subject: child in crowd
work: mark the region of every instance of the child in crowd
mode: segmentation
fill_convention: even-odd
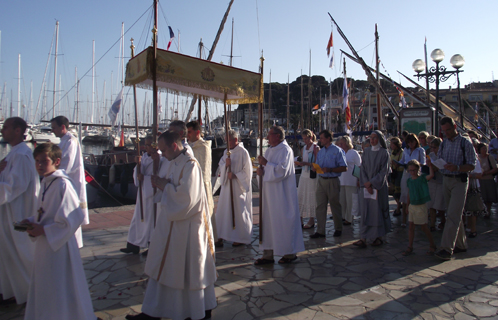
[[[431,160],[427,158],[427,164],[429,167],[430,171],[429,175],[423,174],[420,173],[420,163],[414,159],[407,163],[408,172],[411,176],[407,181],[409,213],[408,222],[409,220],[409,244],[407,249],[402,254],[404,257],[413,253],[413,245],[415,229],[415,225],[420,225],[422,230],[428,237],[430,244],[430,249],[427,254],[432,255],[436,250],[436,246],[428,226],[427,220],[428,220],[426,203],[431,200],[429,192],[428,181],[434,177],[434,172],[431,164]]]
[[[62,154],[61,150],[57,145],[50,143],[45,143],[37,146],[33,153],[38,174],[42,177],[41,185],[36,207],[39,208],[33,217],[22,221],[31,227],[26,231],[35,243],[34,265],[32,270],[25,315],[25,319],[75,319],[96,320],[83,267],[75,236],[75,232],[84,220],[84,214],[80,207],[79,198],[70,179],[63,170],[56,170],[60,164]]]
[[[444,229],[445,219],[446,203],[445,203],[443,191],[443,176],[435,166],[431,165],[434,172],[434,178],[428,182],[431,200],[426,204],[429,209],[430,227],[431,232],[436,230],[436,220],[437,214],[439,214],[440,220],[440,230]],[[433,137],[430,143],[430,151],[429,158],[433,161],[437,159],[439,148],[442,142],[441,138]]]

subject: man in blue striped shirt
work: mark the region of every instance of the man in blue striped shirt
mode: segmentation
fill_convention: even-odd
[[[440,122],[442,132],[445,134],[446,138],[441,145],[438,152],[438,157],[446,161],[444,168],[439,171],[443,174],[443,188],[444,196],[447,207],[447,216],[441,241],[440,249],[435,255],[439,258],[445,260],[450,260],[453,253],[463,252],[467,251],[467,245],[465,233],[465,229],[462,222],[462,213],[464,208],[468,186],[468,173],[474,170],[477,160],[477,156],[471,142],[463,137],[457,132],[456,125],[453,119],[448,117],[443,117]]]
[[[318,153],[317,158],[317,163],[324,173],[318,175],[318,179],[316,195],[317,209],[316,207],[317,227],[316,233],[310,236],[310,238],[325,238],[325,233],[327,209],[328,202],[330,204],[334,223],[335,231],[333,237],[339,237],[342,233],[342,208],[340,202],[340,183],[338,178],[342,172],[347,171],[347,165],[344,151],[340,148],[332,144],[332,133],[327,130],[323,130],[320,134],[320,141],[323,147]]]

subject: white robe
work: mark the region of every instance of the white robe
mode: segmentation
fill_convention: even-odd
[[[214,257],[214,241],[208,213],[208,208],[202,178],[201,169],[195,159],[186,153],[182,153],[175,159],[167,163],[167,168],[161,173],[171,180],[162,191],[155,195],[161,198],[161,205],[158,214],[156,226],[150,243],[149,252],[145,267],[145,273],[150,277],[144,299],[142,311],[150,316],[177,319],[184,319],[188,317],[199,319],[204,317],[204,311],[216,307],[216,301],[214,291],[214,284],[217,278]]]
[[[143,210],[144,221],[141,221],[140,191],[137,192],[137,199],[133,217],[130,224],[127,241],[132,244],[141,247],[148,247],[154,228],[154,204],[153,200],[154,196],[154,190],[151,184],[151,177],[153,174],[153,159],[146,154],[143,154],[141,162],[141,172],[144,176],[144,179],[142,183],[142,188]],[[137,178],[137,167],[134,168],[134,182],[137,187],[139,187],[139,182]],[[160,157],[159,168],[161,168],[162,164],[167,161],[164,157]]]
[[[38,211],[30,220],[44,226],[45,235],[31,238],[35,244],[34,264],[31,273],[31,280],[25,314],[25,320],[60,319],[83,320],[96,319],[75,235],[76,231],[84,220],[84,214],[80,206],[80,200],[69,178],[63,170],[58,170],[51,175],[43,178],[37,202],[37,208],[43,208],[44,213],[40,215]]]
[[[232,183],[235,225],[235,229],[233,229],[231,200],[230,182],[226,165],[227,151],[225,150],[224,154],[219,163],[221,189],[216,212],[216,221],[218,232],[218,237],[228,241],[250,244],[251,240],[253,223],[252,210],[252,193],[251,182],[253,169],[251,160],[248,151],[244,148],[241,142],[235,148],[230,150],[231,168],[231,172],[237,178],[231,179]]]
[[[212,216],[214,209],[214,204],[212,192],[211,176],[212,170],[212,162],[211,141],[205,140],[201,139],[189,144],[193,151],[193,155],[200,165],[202,172],[202,176],[208,202],[209,208],[209,215]]]
[[[268,162],[264,168],[262,196],[262,228],[263,226],[262,242],[259,246],[261,250],[273,250],[275,255],[283,256],[289,254],[294,254],[305,250],[300,219],[296,184],[293,152],[285,140],[278,145],[267,149],[264,156]]]
[[[81,148],[81,147],[76,137],[74,137],[71,133],[67,132],[64,136],[62,136],[59,145],[62,151],[62,155],[61,162],[58,169],[63,169],[72,181],[75,190],[78,195],[80,201],[80,205],[85,216],[82,225],[90,224],[88,209],[86,189],[86,185],[84,163]],[[81,227],[75,233],[79,248],[83,247],[83,241]]]
[[[13,222],[19,222],[35,214],[35,202],[39,186],[39,177],[35,168],[35,164],[32,152],[26,144],[22,142],[12,148],[6,158],[7,166],[0,174],[0,292],[5,300],[15,296],[18,305],[26,302],[31,268],[33,261],[34,246],[26,233],[15,231],[13,227]]]

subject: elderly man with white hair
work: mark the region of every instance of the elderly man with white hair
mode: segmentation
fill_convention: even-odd
[[[219,163],[221,190],[215,217],[218,230],[218,236],[221,241],[225,240],[233,242],[232,246],[239,246],[245,244],[249,244],[251,241],[253,221],[252,216],[252,193],[251,182],[253,170],[249,153],[244,147],[242,142],[239,142],[239,137],[237,131],[231,130],[228,132],[229,140],[230,154],[229,158],[226,149]]]
[[[266,151],[264,156],[258,156],[259,164],[263,166],[257,169],[257,174],[263,177],[262,194],[262,219],[260,229],[262,233],[262,241],[259,248],[264,250],[263,257],[256,260],[254,265],[274,264],[273,254],[282,256],[278,263],[287,264],[297,259],[296,253],[304,251],[304,247],[297,194],[294,163],[294,155],[292,150],[285,140],[285,133],[283,128],[279,126],[272,126],[268,133],[268,139],[270,147]]]

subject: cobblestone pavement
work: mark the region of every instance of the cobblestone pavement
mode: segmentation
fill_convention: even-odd
[[[357,219],[351,226],[344,226],[342,236],[337,238],[332,237],[334,230],[332,220],[328,219],[326,239],[309,239],[310,230],[303,231],[306,250],[299,254],[297,262],[287,265],[253,266],[254,261],[258,256],[258,228],[256,224],[252,245],[233,248],[229,242],[216,251],[219,278],[216,283],[218,306],[213,312],[213,319],[226,320],[261,319],[432,319],[498,319],[498,232],[498,218],[495,213],[490,220],[478,219],[477,238],[468,240],[470,249],[465,253],[456,254],[453,260],[444,262],[426,254],[429,244],[423,233],[418,229],[415,236],[414,254],[407,257],[400,255],[407,246],[407,228],[400,228],[398,217],[392,218],[394,225],[393,231],[387,235],[384,245],[377,247],[369,246],[364,250],[351,245],[359,236],[359,227]],[[126,314],[140,312],[147,280],[147,276],[143,274],[145,259],[142,255],[124,255],[118,249],[125,246],[129,220],[132,212],[119,208],[92,215],[92,223],[84,229],[85,246],[81,252],[96,315],[104,319],[123,319]],[[22,319],[25,308],[21,306],[0,307],[0,319]],[[441,231],[434,231],[433,235],[438,245],[440,241]]]

